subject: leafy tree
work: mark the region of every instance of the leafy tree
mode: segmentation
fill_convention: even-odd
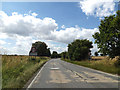
[[[49,47],[46,51],[46,56],[50,57],[51,55],[50,49]]]
[[[76,40],[70,44],[68,46],[68,54],[70,59],[73,60],[80,60],[87,59],[89,57],[90,49],[90,48],[94,47],[92,46],[92,42],[90,42],[90,41],[86,39],[82,40],[76,39],[78,40]]]
[[[61,58],[61,54],[62,53],[58,54],[58,58]]]
[[[94,55],[97,56],[98,56],[98,52],[95,52]]]
[[[68,59],[68,52],[64,51],[66,52],[62,52],[61,55],[61,57],[64,59]]]
[[[58,53],[55,51],[54,50],[51,56],[51,58],[58,58]]]
[[[93,36],[95,40],[95,44],[96,42],[98,46],[98,48],[100,48],[99,52],[103,53],[103,55],[108,55],[112,58],[114,58],[116,56],[120,56],[120,10],[119,12],[118,10],[116,15],[112,15],[108,17],[105,17],[103,21],[102,19],[99,27],[99,32],[96,32]]]
[[[51,56],[50,49],[51,48],[47,48],[48,46],[47,47],[46,43],[39,41],[38,41],[34,43],[33,42],[32,47],[36,48],[37,54],[39,56]]]

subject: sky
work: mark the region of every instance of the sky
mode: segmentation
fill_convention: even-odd
[[[67,47],[69,43],[73,42],[76,39],[87,39],[93,42],[92,55],[95,51],[99,51],[96,44],[94,44],[94,39],[92,36],[95,32],[99,32],[98,25],[99,27],[101,19],[104,19],[105,16],[113,15],[118,9],[118,2],[114,2],[114,0],[108,0],[104,1],[100,0],[82,0],[78,2],[2,2],[2,10],[0,10],[0,53],[3,54],[13,54],[24,55],[28,55],[33,42],[40,41],[44,42],[47,44],[51,51],[56,51],[59,53],[64,52],[62,51],[67,51]]]

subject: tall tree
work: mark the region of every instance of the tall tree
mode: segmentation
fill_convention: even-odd
[[[118,10],[116,15],[112,15],[108,17],[106,17],[102,20],[101,21],[99,28],[99,32],[96,32],[93,36],[95,40],[95,44],[96,42],[98,46],[98,48],[100,48],[99,52],[103,53],[103,55],[108,55],[113,58],[113,57],[118,56],[120,56],[120,10],[119,12]]]
[[[32,47],[36,48],[37,54],[39,56],[50,56],[51,55],[49,47],[47,50],[47,46],[46,43],[39,41],[38,41],[34,43],[33,42]]]
[[[82,40],[76,39],[78,40],[76,40],[70,44],[68,46],[68,54],[70,59],[73,60],[80,60],[87,59],[89,57],[90,49],[90,48],[94,47],[92,46],[92,42],[90,42],[90,41],[86,39]]]

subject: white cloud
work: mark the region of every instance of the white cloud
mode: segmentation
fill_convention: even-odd
[[[36,17],[38,14],[34,13],[32,13],[32,16]]]
[[[28,36],[34,33],[34,34],[41,33],[42,35],[46,34],[45,35],[50,33],[50,31],[53,31],[57,29],[57,23],[56,25],[55,20],[51,19],[53,18],[49,18],[47,17],[43,19],[43,20],[39,18],[36,18],[37,14],[35,13],[31,13],[31,15],[25,14],[24,15],[16,13],[17,12],[12,13],[11,17],[10,15],[9,17],[5,12],[1,11],[0,12],[0,26],[3,26],[0,29],[0,31],[4,32],[2,33],[7,33],[9,35],[15,35]]]
[[[51,48],[52,51],[56,50],[59,52],[61,52],[67,50],[67,44],[72,42],[73,40],[78,39],[88,39],[92,41],[93,40],[92,35],[93,34],[96,32],[98,32],[98,30],[97,28],[91,29],[82,28],[78,26],[66,28],[65,27],[64,25],[61,27],[65,29],[63,30],[56,30],[58,29],[58,25],[54,19],[47,17],[46,17],[42,19],[36,17],[37,15],[36,13],[32,13],[21,15],[23,14],[19,14],[16,12],[12,13],[11,17],[10,15],[9,17],[5,12],[1,11],[0,12],[0,39],[6,40],[9,39],[14,40],[15,45],[11,47],[7,47],[3,46],[1,47],[6,49],[3,50],[9,50],[6,52],[13,54],[28,54],[29,51],[33,42],[33,41],[37,40],[42,41],[40,40],[45,40],[45,41],[50,49]],[[10,43],[12,43],[8,45],[10,45],[14,42],[7,42],[7,44]],[[52,44],[55,42],[56,42],[56,44]],[[0,41],[3,43],[6,43],[4,42]]]
[[[65,29],[65,25],[62,25],[61,28],[64,29]]]
[[[71,42],[76,39],[87,39],[92,41],[93,37],[92,39],[92,35],[96,32],[98,32],[98,29],[96,28],[92,29],[88,29],[77,27],[69,27],[71,28],[67,28],[64,30],[56,31],[52,32],[52,36],[54,36],[54,40],[65,43],[67,43],[67,44]]]
[[[93,44],[95,43],[91,44],[93,45],[93,48],[91,48],[92,55],[94,56],[94,53],[100,50],[97,48],[97,44]]]
[[[8,38],[8,35],[5,33],[0,32],[0,39],[4,39]],[[1,30],[1,29],[0,28],[0,30]]]
[[[82,10],[87,16],[92,15],[96,16],[101,18],[105,16],[108,16],[115,13],[115,4],[114,0],[103,0],[105,1],[101,0],[81,0],[80,3],[80,7]]]
[[[72,27],[68,28],[65,28],[64,24],[63,27],[66,29],[57,31],[58,26],[55,20],[51,18],[45,17],[47,18],[42,19],[38,18],[36,18],[36,15],[38,14],[34,13],[27,15],[27,14],[25,15],[19,14],[15,12],[10,16],[9,16],[5,13],[2,11],[0,11],[0,22],[2,25],[1,30],[0,28],[0,33],[2,33],[5,38],[5,35],[9,35],[9,37],[17,38],[19,35],[19,37],[21,36],[34,38],[38,39],[47,40],[53,40],[58,41],[64,43],[69,43],[75,39],[87,39],[92,40],[92,34],[93,34],[99,30],[97,28],[91,29],[80,28],[79,26]],[[35,15],[32,14],[37,14]]]
[[[6,42],[2,40],[0,40],[0,45],[6,44]]]

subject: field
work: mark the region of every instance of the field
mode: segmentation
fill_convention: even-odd
[[[67,59],[63,60],[74,64],[75,64],[87,67],[91,68],[105,72],[115,74],[120,75],[120,66],[118,65],[117,67],[116,61],[117,63],[117,58],[112,59],[108,57],[92,57],[93,60],[89,60],[77,61],[71,61]]]
[[[45,62],[49,60],[49,58],[45,57],[38,57],[34,58],[36,57],[24,56],[9,56],[5,55],[3,56],[2,57],[2,88],[20,88],[24,87],[24,86],[27,82],[38,69],[40,69],[40,68]]]

